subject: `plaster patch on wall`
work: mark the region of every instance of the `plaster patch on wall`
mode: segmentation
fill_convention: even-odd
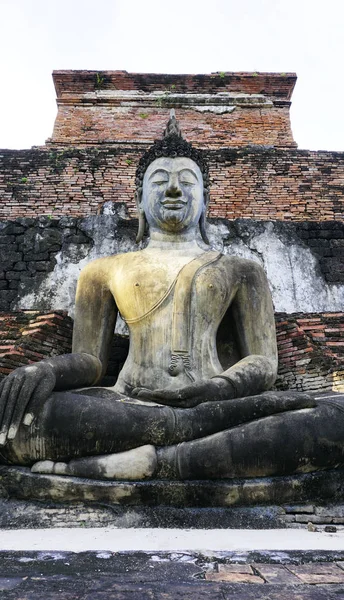
[[[210,112],[216,114],[221,114],[230,113],[234,111],[236,107],[234,106],[225,106],[207,105],[205,106],[195,106],[193,107],[195,111],[202,112]]]
[[[342,311],[344,303],[344,285],[327,284],[322,276],[317,259],[312,252],[296,235],[288,239],[288,226],[284,232],[280,224],[272,223],[257,223],[240,220],[238,224],[232,224],[233,228],[239,229],[240,236],[235,236],[229,227],[223,221],[221,230],[218,225],[210,225],[210,237],[214,246],[225,254],[238,256],[255,261],[261,265],[267,274],[276,311],[289,313],[298,312],[313,312]]]

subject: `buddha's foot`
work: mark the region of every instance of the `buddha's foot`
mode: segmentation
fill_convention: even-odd
[[[151,445],[146,445],[124,452],[93,457],[88,457],[72,460],[67,463],[61,462],[55,462],[48,460],[40,461],[34,464],[31,469],[32,473],[65,475],[96,479],[129,480],[139,480],[149,478],[153,476],[156,470],[157,464],[157,457],[155,447]]]

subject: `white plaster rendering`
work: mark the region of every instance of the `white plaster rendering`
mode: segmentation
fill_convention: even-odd
[[[138,102],[141,108],[146,105],[156,107],[159,102],[165,102],[169,105],[177,104],[177,106],[190,106],[211,104],[222,105],[225,103],[228,105],[262,107],[266,108],[273,107],[273,102],[262,94],[253,94],[233,92],[222,92],[210,94],[204,93],[194,93],[191,95],[187,93],[179,93],[169,90],[164,91],[144,92],[137,90],[95,90],[95,91],[83,93],[82,97],[90,103],[94,102],[108,104],[113,104],[119,107],[122,106],[134,107]],[[69,99],[59,98],[57,102],[60,106],[71,101]]]
[[[263,267],[267,275],[273,299],[275,311],[288,313],[299,312],[311,312],[342,311],[344,302],[344,285],[327,284],[321,274],[317,259],[308,247],[302,244],[301,240],[287,240],[285,234],[281,234],[273,222],[267,223],[260,222],[256,235],[251,230],[247,235],[243,232],[229,243],[224,244],[222,240],[228,236],[228,229],[223,222],[221,229],[216,225],[210,226],[212,242],[225,254],[235,255],[255,261]]]
[[[56,264],[53,271],[48,275],[35,291],[29,293],[19,298],[16,309],[28,309],[35,308],[53,310],[67,310],[69,315],[73,316],[76,286],[80,272],[84,266],[93,260],[102,256],[107,256],[135,249],[135,244],[128,239],[117,236],[117,226],[119,217],[123,216],[123,211],[114,215],[108,206],[106,215],[95,217],[89,217],[82,220],[80,226],[94,242],[87,256],[81,259],[76,258],[80,255],[80,248],[73,244],[62,250],[56,254]]]
[[[236,107],[234,106],[224,106],[210,105],[206,105],[204,106],[196,106],[192,107],[198,112],[210,112],[216,114],[221,114],[230,113],[234,111]]]

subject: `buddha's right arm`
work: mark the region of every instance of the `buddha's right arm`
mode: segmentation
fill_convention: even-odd
[[[52,366],[56,377],[55,389],[60,390],[93,385],[99,381],[105,373],[107,367],[109,355],[117,314],[116,304],[108,286],[109,272],[111,272],[111,256],[110,258],[92,261],[82,271],[79,278],[76,292],[75,311],[73,334],[72,354],[63,355],[49,359],[45,361]]]
[[[117,312],[115,303],[107,284],[107,271],[105,263],[106,258],[89,264],[81,273],[77,289],[75,319],[73,335],[73,346],[72,353],[49,358],[34,364],[21,367],[12,372],[0,385],[0,446],[4,445],[8,439],[14,439],[21,422],[29,425],[35,415],[35,407],[40,406],[49,396],[53,390],[65,390],[94,385],[100,380],[106,369],[108,358]]]

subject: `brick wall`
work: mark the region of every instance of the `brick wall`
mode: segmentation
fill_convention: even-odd
[[[203,92],[213,93],[220,92],[235,92],[251,94],[263,94],[269,97],[274,97],[283,100],[290,100],[296,81],[296,73],[232,72],[217,72],[209,74],[188,75],[180,74],[165,74],[129,73],[125,71],[60,70],[53,71],[53,78],[58,99],[69,97],[74,98],[101,89],[108,91],[114,90],[141,91],[146,93],[158,90],[164,92],[168,91],[196,93]]]
[[[9,313],[0,312],[0,378],[4,377],[14,369],[49,357],[71,352],[72,326],[72,320],[62,312],[57,312],[45,314],[37,311],[21,311]]]
[[[203,148],[237,147],[243,145],[267,145],[279,147],[296,147],[290,128],[289,107],[269,107],[264,104],[256,106],[235,106],[233,113],[230,106],[227,113],[216,114],[216,108],[208,107],[207,112],[203,112],[203,107],[191,109],[186,107],[182,109],[173,98],[158,101],[164,106],[158,109],[154,104],[157,100],[144,103],[140,102],[139,106],[127,106],[124,111],[123,106],[102,106],[98,103],[94,106],[78,106],[60,105],[55,124],[52,139],[47,142],[59,145],[76,145],[80,146],[116,143],[142,143],[151,144],[154,140],[161,137],[167,122],[170,108],[176,108],[177,117],[184,137],[194,145]]]
[[[211,183],[211,197],[209,216],[233,219],[238,218],[252,218],[258,220],[312,221],[342,220],[344,215],[344,153],[253,148],[208,150],[206,154],[210,167]],[[144,147],[136,145],[132,147],[74,148],[50,148],[27,150],[4,150],[0,152],[0,219],[11,219],[22,216],[55,215],[81,216],[99,213],[103,204],[108,201],[123,202],[128,206],[131,216],[135,214],[134,199],[134,179],[136,166]]]

